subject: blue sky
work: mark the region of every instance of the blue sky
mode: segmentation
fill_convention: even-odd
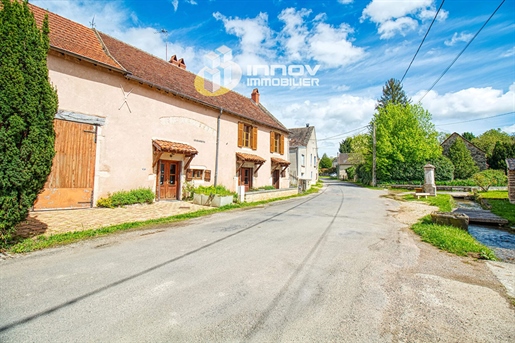
[[[93,20],[97,29],[164,59],[166,54],[184,58],[189,71],[197,73],[204,67],[203,56],[224,44],[232,50],[233,61],[241,67],[244,75],[234,90],[249,97],[254,86],[246,86],[247,66],[268,65],[307,66],[317,72],[312,76],[306,73],[304,77],[317,78],[319,83],[312,86],[259,86],[261,102],[288,127],[301,127],[308,123],[316,127],[320,157],[324,153],[335,157],[339,142],[347,136],[364,131],[372,116],[377,99],[381,96],[383,84],[390,78],[401,79],[436,13],[440,0],[399,1],[385,0],[279,1],[195,0],[123,0],[107,1],[32,0],[31,3],[88,26]],[[507,0],[443,78],[428,92],[431,86],[457,56],[503,0],[447,0],[403,82],[404,90],[415,103],[423,97],[421,104],[432,113],[437,130],[450,133],[470,131],[477,135],[489,129],[500,128],[509,133],[515,133],[515,103],[515,0]]]

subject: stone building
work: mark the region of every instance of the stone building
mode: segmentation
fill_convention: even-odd
[[[480,171],[484,170],[488,168],[486,154],[485,152],[463,137],[455,132],[449,136],[445,141],[441,143],[443,150],[443,155],[448,156],[449,149],[454,143],[458,139],[462,140],[469,151],[477,166],[479,167]]]
[[[515,158],[507,158],[506,161],[507,166],[508,184],[508,194],[510,203],[515,204]]]

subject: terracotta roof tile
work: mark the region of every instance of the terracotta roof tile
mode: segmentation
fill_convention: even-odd
[[[249,98],[235,92],[231,91],[219,96],[207,96],[199,93],[195,87],[194,82],[197,75],[138,49],[109,36],[103,33],[99,32],[102,39],[110,54],[133,75],[157,86],[165,88],[183,95],[193,100],[219,108],[223,109],[237,115],[257,122],[282,131],[289,131],[261,105],[258,105]]]
[[[197,155],[198,151],[193,147],[187,144],[175,142],[160,140],[153,140],[153,144],[158,150],[171,153],[176,153],[183,154],[191,156],[192,155]]]
[[[272,164],[285,165],[289,165],[292,164],[288,161],[280,158],[272,157],[271,160]]]
[[[34,15],[38,27],[41,27],[45,15],[48,15],[50,33],[49,35],[51,48],[52,47],[79,55],[117,69],[123,69],[123,67],[110,57],[103,49],[102,45],[97,36],[94,30],[53,13],[33,5],[28,4]]]
[[[264,163],[266,160],[263,158],[259,156],[251,154],[243,153],[237,152],[239,153],[236,153],[237,160],[239,160],[247,162]]]

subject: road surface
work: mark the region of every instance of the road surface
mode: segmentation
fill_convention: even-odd
[[[482,261],[452,256],[422,242],[395,217],[403,207],[398,203],[380,196],[381,192],[330,181],[319,194],[274,203],[251,210],[226,212],[173,225],[125,233],[0,261],[0,342],[393,342],[402,341],[435,342],[515,342],[515,310],[503,294],[502,288]]]

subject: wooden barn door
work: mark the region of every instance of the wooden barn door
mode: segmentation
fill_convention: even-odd
[[[95,166],[96,148],[96,127],[93,125],[66,121],[57,119],[53,122],[56,134],[55,146],[56,154],[53,160],[52,170],[46,182],[44,190],[38,197],[34,206],[34,210],[49,209],[84,208],[92,206],[93,187]]]

